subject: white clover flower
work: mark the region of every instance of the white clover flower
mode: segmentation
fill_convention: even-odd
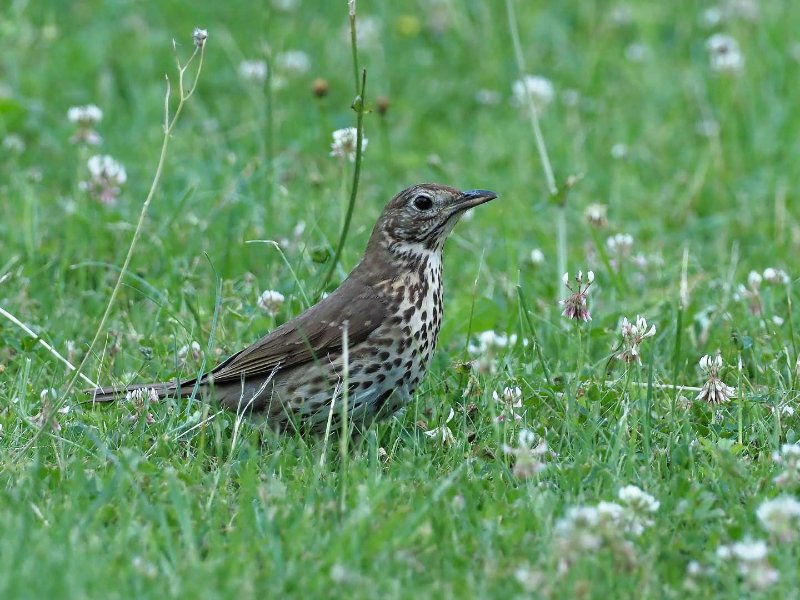
[[[518,80],[513,83],[512,88],[514,103],[524,108],[528,107],[527,98],[527,94],[529,93],[537,113],[541,113],[553,100],[555,94],[554,87],[551,81],[545,77],[532,75],[527,75],[522,79]]]
[[[515,460],[512,470],[513,475],[520,479],[529,479],[543,472],[548,467],[544,457],[550,453],[547,443],[543,440],[538,441],[534,433],[526,429],[519,431],[518,444],[515,448],[508,445],[503,445],[503,452],[508,455],[513,456]]]
[[[267,63],[262,60],[245,60],[240,63],[238,69],[239,76],[246,81],[251,81],[259,83],[265,81],[268,71]]]
[[[526,566],[522,566],[515,569],[514,573],[514,577],[524,590],[530,593],[534,593],[540,590],[544,580],[544,574],[540,571],[533,570]]]
[[[706,374],[707,379],[695,400],[703,400],[710,404],[718,404],[726,402],[736,394],[735,388],[728,386],[719,379],[719,372],[723,364],[721,356],[718,354],[713,357],[705,354],[700,360],[700,368]]]
[[[765,560],[752,564],[741,563],[739,569],[747,584],[751,587],[759,590],[768,588],[778,582],[780,578],[780,573],[775,569]]]
[[[502,392],[502,394],[498,394],[497,391],[493,391],[493,400],[499,403],[501,402],[514,407],[518,407],[522,406],[522,390],[518,387],[505,387]]]
[[[534,248],[530,254],[530,260],[531,264],[538,267],[545,263],[545,256],[542,250],[538,248]]]
[[[643,533],[644,529],[652,525],[654,522],[649,515],[657,511],[660,506],[660,502],[651,495],[637,487],[632,485],[627,485],[620,489],[617,496],[624,506],[626,510],[622,516],[621,521],[625,531],[638,537]]]
[[[277,315],[285,300],[284,295],[277,291],[273,290],[265,290],[260,296],[257,303],[258,307],[268,315],[272,317]]]
[[[748,538],[730,545],[731,555],[741,561],[748,562],[753,562],[762,560],[766,558],[768,549],[766,543],[761,540],[754,540]]]
[[[718,33],[711,36],[706,42],[706,48],[709,53],[710,65],[712,69],[716,71],[737,73],[743,70],[744,66],[744,58],[739,48],[738,42],[732,37],[725,34]]]
[[[633,238],[630,234],[624,233],[620,233],[609,237],[606,241],[606,245],[609,251],[620,256],[626,256],[629,254],[634,242]]]
[[[26,146],[22,137],[16,134],[8,134],[3,139],[2,144],[2,148],[10,154],[20,154],[25,151]]]
[[[105,204],[111,204],[115,202],[121,190],[121,186],[127,181],[127,175],[124,167],[109,155],[94,155],[88,159],[87,164],[90,176],[89,180],[81,183],[80,187],[93,197]]]
[[[605,501],[601,501],[597,505],[598,524],[608,527],[617,528],[619,527],[625,515],[626,509],[618,503]]]
[[[572,294],[567,298],[561,301],[563,307],[562,316],[566,317],[567,319],[586,322],[591,320],[591,315],[589,311],[587,299],[588,291],[594,280],[594,275],[593,271],[587,271],[587,283],[583,285],[583,272],[579,270],[575,277],[576,287],[574,288],[569,284],[570,278],[568,273],[564,273],[562,280],[564,284]]]
[[[493,391],[492,396],[495,403],[499,404],[501,408],[500,413],[497,418],[498,421],[504,421],[507,416],[515,420],[519,420],[523,417],[514,410],[522,407],[522,390],[518,387],[505,387],[500,395],[497,391]]]
[[[41,429],[47,426],[54,431],[57,432],[61,430],[61,424],[57,419],[56,415],[65,415],[69,413],[71,409],[70,405],[65,405],[55,411],[49,417],[49,421],[45,419],[52,410],[54,401],[57,399],[58,394],[54,388],[46,388],[41,390],[40,395],[40,412],[31,418],[32,423]]]
[[[102,109],[93,104],[82,106],[74,106],[69,108],[67,114],[68,120],[73,123],[80,126],[91,126],[95,125],[101,121],[103,116]]]
[[[719,25],[722,21],[724,15],[722,9],[718,6],[711,6],[700,13],[700,22],[705,26],[710,28]]]
[[[800,444],[785,444],[781,447],[781,451],[773,454],[772,458],[775,463],[784,466],[784,471],[774,478],[774,482],[781,487],[796,487],[800,486]]]
[[[600,518],[597,508],[592,506],[569,507],[564,517],[556,522],[554,529],[555,536],[559,539],[562,548],[567,552],[578,553],[597,550],[603,545],[603,537],[597,530]]]
[[[142,402],[157,403],[159,400],[158,392],[153,388],[144,387],[132,390],[126,392],[126,401],[135,403],[138,402]]]
[[[481,349],[500,349],[505,348],[516,343],[517,336],[514,334],[509,335],[502,332],[498,333],[492,330],[487,330],[479,334],[479,343]]]
[[[91,176],[94,178],[105,178],[119,185],[124,184],[127,180],[127,176],[124,167],[110,156],[106,155],[94,155],[88,159],[87,165]]]
[[[758,272],[751,270],[748,274],[747,280],[748,286],[752,289],[758,289],[762,282],[762,276]]]
[[[599,203],[590,203],[584,210],[583,215],[586,222],[591,226],[595,228],[602,228],[608,226],[607,211],[607,205]]]
[[[158,392],[153,388],[148,387],[127,391],[125,400],[130,404],[132,411],[128,416],[128,419],[133,422],[138,422],[143,416],[147,424],[152,424],[154,420],[153,414],[147,411],[150,405],[159,402],[159,397]]]
[[[504,348],[516,346],[518,338],[516,334],[511,334],[499,333],[492,330],[488,330],[477,334],[477,341],[473,339],[470,340],[467,347],[468,352],[477,359],[476,364],[478,371],[485,372],[495,373],[498,365],[498,356]],[[529,341],[526,337],[521,340],[523,346],[527,346]]]
[[[718,559],[724,561],[734,559],[738,561],[737,568],[745,583],[750,587],[756,589],[765,589],[778,581],[780,575],[767,561],[768,547],[764,541],[746,538],[743,540],[732,544],[718,547],[716,554]]]
[[[202,49],[207,41],[208,35],[208,30],[200,28],[194,28],[192,36],[193,42],[196,47]]]
[[[91,104],[83,106],[74,106],[69,108],[67,112],[68,120],[77,126],[75,133],[70,138],[71,143],[83,143],[91,146],[95,146],[102,143],[102,137],[94,130],[94,126],[102,120],[103,114],[102,110],[95,105]]]
[[[648,323],[644,317],[638,315],[634,324],[630,322],[624,316],[621,326],[621,331],[624,349],[616,356],[627,363],[636,362],[641,365],[640,345],[644,339],[654,336],[656,333],[655,325],[651,325],[648,329]]]
[[[612,146],[610,152],[613,159],[619,160],[624,159],[628,154],[628,148],[626,144],[622,143],[617,143]]]
[[[643,44],[635,42],[628,45],[625,49],[625,58],[631,62],[638,63],[643,62],[647,58],[648,52],[648,48]]]
[[[438,441],[445,446],[453,444],[455,440],[453,433],[449,426],[450,421],[454,418],[454,410],[450,408],[448,416],[443,424],[423,432],[427,436]]]
[[[757,517],[767,532],[784,542],[793,541],[800,532],[800,501],[793,497],[784,495],[761,503],[756,512]]]
[[[688,576],[692,577],[696,577],[702,575],[705,571],[702,566],[697,560],[692,560],[687,563],[686,571]]]
[[[186,362],[188,357],[191,356],[194,361],[198,361],[202,356],[202,350],[200,344],[196,341],[192,341],[191,344],[185,345],[181,347],[178,351],[178,358],[182,363]]]
[[[767,283],[774,285],[786,285],[790,282],[790,278],[786,272],[780,269],[772,268],[766,268],[763,273],[763,280]]]
[[[763,312],[763,303],[762,301],[760,287],[763,280],[762,275],[755,271],[749,271],[747,278],[747,286],[739,284],[733,298],[738,301],[742,301],[746,302],[751,313],[756,316],[761,316]]]
[[[640,512],[647,513],[656,512],[660,506],[660,502],[656,500],[654,496],[645,492],[636,486],[632,485],[628,485],[621,488],[618,493],[618,497],[622,503]]]
[[[330,156],[345,159],[351,162],[355,162],[356,155],[357,133],[357,129],[352,127],[333,131],[333,141],[331,145],[331,149]],[[368,142],[367,137],[362,137],[361,152],[363,153],[366,149]]]
[[[304,52],[300,50],[290,50],[277,54],[275,58],[275,64],[278,69],[294,74],[305,74],[310,68],[310,60],[308,55]]]

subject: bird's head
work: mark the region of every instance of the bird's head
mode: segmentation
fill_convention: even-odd
[[[395,254],[417,254],[429,252],[440,252],[447,237],[462,214],[469,209],[489,201],[497,197],[495,193],[485,190],[462,191],[448,186],[437,184],[419,184],[407,188],[400,192],[389,201],[377,222],[372,234],[370,245],[377,244]]]

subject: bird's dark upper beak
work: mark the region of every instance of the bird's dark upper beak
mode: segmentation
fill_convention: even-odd
[[[493,199],[497,198],[497,194],[491,191],[479,189],[465,191],[457,200],[457,205],[459,210],[466,210],[487,202]]]

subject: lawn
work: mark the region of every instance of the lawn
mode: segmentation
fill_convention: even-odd
[[[347,1],[265,0],[260,3],[11,0],[0,9],[0,518],[0,594],[1,598],[498,597],[588,598],[755,597],[788,598],[800,596],[800,438],[797,261],[800,245],[800,211],[795,200],[800,150],[800,10],[792,2],[678,2],[363,0],[357,4],[358,69],[354,69]],[[195,375],[294,316],[339,282],[358,261],[382,206],[403,187],[425,181],[492,190],[500,197],[463,218],[445,247],[445,321],[430,370],[409,407],[344,445],[333,438],[278,435],[196,399],[89,406],[77,380],[56,353],[102,384],[168,380]],[[330,150],[334,132],[357,124],[356,79],[366,69],[360,180],[347,241],[339,248],[356,164]],[[193,56],[196,26],[209,35],[186,69],[184,93],[197,81],[195,91],[180,107],[164,152],[165,74],[171,83],[170,118],[179,108],[178,66]],[[122,267],[138,230],[130,265]]]

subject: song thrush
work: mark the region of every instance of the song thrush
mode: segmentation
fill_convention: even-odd
[[[120,390],[108,387],[88,391],[95,401],[109,401],[122,392],[151,389],[159,396],[191,394],[196,385],[230,409],[264,416],[269,426],[277,430],[324,431],[330,415],[333,425],[338,425],[344,400],[351,423],[362,427],[377,419],[388,417],[408,402],[424,375],[439,335],[442,318],[442,248],[446,239],[463,212],[497,197],[493,192],[482,190],[462,191],[439,184],[419,184],[401,191],[386,205],[375,226],[362,260],[335,291],[301,314],[229,358],[201,377],[177,382],[136,385]],[[343,342],[346,336],[347,374],[345,381]]]

